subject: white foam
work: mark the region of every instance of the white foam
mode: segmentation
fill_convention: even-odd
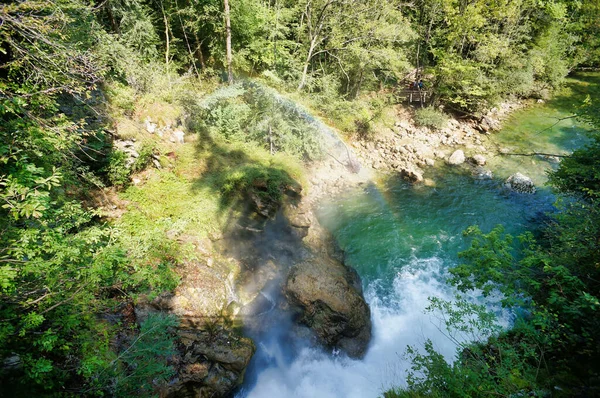
[[[255,386],[249,391],[240,393],[237,397],[258,398],[284,397],[311,398],[365,398],[381,396],[382,392],[394,386],[404,385],[407,370],[411,367],[409,361],[403,357],[408,344],[419,349],[428,338],[432,340],[435,348],[449,360],[454,358],[457,345],[444,335],[442,326],[437,318],[423,312],[429,303],[428,297],[436,297],[450,301],[454,296],[454,292],[443,280],[442,274],[445,267],[441,259],[434,257],[426,259],[415,259],[394,278],[392,293],[387,297],[379,298],[376,294],[378,283],[374,282],[366,289],[365,296],[371,308],[373,325],[373,337],[367,354],[363,360],[352,360],[345,357],[329,355],[315,348],[304,348],[296,358],[289,363],[277,360],[275,366],[262,370]],[[275,347],[269,347],[267,352],[276,352]]]

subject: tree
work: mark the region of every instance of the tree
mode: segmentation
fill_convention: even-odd
[[[91,6],[78,0],[60,1],[30,1],[9,2],[0,8],[0,50],[2,54],[0,69],[0,358],[12,357],[20,366],[19,380],[30,395],[42,395],[44,391],[57,391],[81,394],[93,384],[82,361],[109,339],[115,328],[97,315],[114,311],[126,292],[144,288],[145,283],[130,265],[126,250],[119,244],[115,231],[97,221],[95,212],[82,204],[82,190],[101,185],[100,171],[111,148],[98,120],[99,110],[94,108],[92,100],[103,77],[103,67],[94,51],[95,23]],[[1,375],[3,388],[14,385],[4,367]]]
[[[227,66],[228,84],[233,84],[232,60],[231,37],[231,26],[230,15],[229,0],[224,0],[224,13],[226,32],[226,58]]]
[[[305,87],[310,65],[318,63],[321,74],[332,73],[343,83],[345,94],[355,95],[359,92],[365,77],[377,72],[398,77],[409,68],[404,47],[413,34],[411,28],[398,10],[400,6],[394,3],[377,0],[363,1],[346,1],[326,0],[319,2],[307,1],[297,5],[301,12],[301,22],[298,28],[298,40],[303,46],[303,64],[298,89]]]

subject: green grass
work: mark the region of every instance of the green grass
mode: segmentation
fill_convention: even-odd
[[[115,224],[127,238],[133,254],[139,258],[158,255],[162,252],[169,252],[179,261],[193,259],[196,255],[192,243],[220,236],[230,223],[241,216],[250,192],[255,191],[260,196],[280,203],[285,185],[299,186],[303,180],[303,166],[297,158],[283,154],[272,155],[265,149],[250,145],[208,141],[196,136],[190,136],[184,145],[163,144],[157,148],[162,154],[174,152],[171,158],[161,157],[171,165],[160,170],[152,168],[139,175],[144,181],[136,186],[131,186],[119,194],[120,198],[128,202],[127,211]]]
[[[120,224],[129,230],[133,234],[139,233],[139,227],[154,229],[159,229],[165,232],[175,230],[177,234],[186,233],[191,233],[200,237],[207,237],[221,229],[222,225],[219,209],[219,198],[212,193],[193,190],[193,182],[177,175],[173,171],[165,170],[152,173],[149,180],[143,186],[132,186],[122,194],[123,199],[131,202],[127,213],[122,217]]]

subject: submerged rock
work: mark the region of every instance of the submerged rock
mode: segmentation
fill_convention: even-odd
[[[536,192],[536,189],[532,180],[528,177],[520,173],[517,173],[512,175],[505,181],[504,186],[509,189],[515,192],[532,194]]]
[[[363,357],[366,352],[371,336],[371,329],[370,310],[363,297],[359,276],[354,270],[329,257],[314,257],[292,267],[286,282],[285,293],[289,302],[297,311],[300,322],[310,327],[324,344],[329,347],[338,347],[347,353],[350,357],[359,358]]]
[[[489,133],[492,130],[499,130],[500,128],[500,122],[497,120],[489,116],[483,116],[480,121],[478,126],[481,132],[485,133]]]
[[[479,167],[479,166],[475,168],[474,173],[476,179],[481,180],[490,180],[493,178],[493,174],[491,170],[483,168],[484,167]]]
[[[423,184],[428,187],[435,187],[436,185],[436,184],[435,180],[427,178],[428,179],[424,179]]]
[[[423,174],[421,170],[416,167],[406,166],[407,167],[402,167],[400,170],[400,174],[407,180],[414,183],[421,182],[423,181]]]

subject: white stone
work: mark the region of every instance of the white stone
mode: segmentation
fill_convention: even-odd
[[[516,192],[523,193],[528,193],[532,194],[536,192],[536,189],[532,180],[528,177],[520,173],[516,173],[512,175],[505,181],[504,186],[509,189]]]
[[[473,162],[477,165],[482,166],[486,164],[486,159],[483,155],[479,154],[477,154],[473,156]]]
[[[450,157],[448,160],[448,164],[453,165],[459,165],[465,162],[465,156],[463,151],[461,150],[456,150]]]
[[[182,130],[177,130],[175,131],[174,131],[171,138],[171,142],[175,142],[181,144],[185,143],[184,142],[184,138],[185,134]]]
[[[148,116],[145,121],[145,126],[148,133],[152,134],[156,131],[157,125],[156,123],[152,123],[150,118]]]

